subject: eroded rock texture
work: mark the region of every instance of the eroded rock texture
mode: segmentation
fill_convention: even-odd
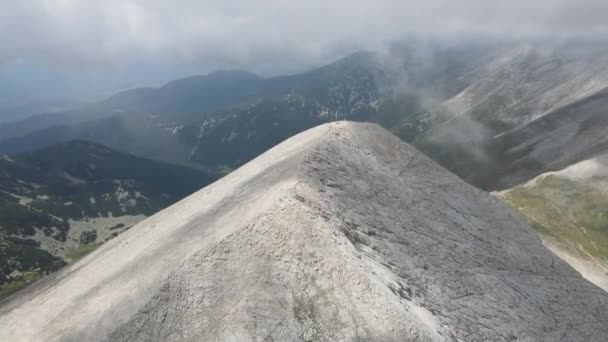
[[[0,339],[20,340],[203,341],[604,341],[608,333],[608,296],[543,247],[533,230],[496,198],[464,182],[376,125],[341,122],[316,127],[284,142],[234,173],[141,223],[54,278],[13,300],[0,310]]]

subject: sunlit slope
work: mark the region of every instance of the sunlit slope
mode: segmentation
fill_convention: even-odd
[[[583,274],[593,272],[592,277],[599,278],[595,282],[608,290],[608,170],[605,156],[576,164],[561,171],[544,174],[524,184],[499,194],[510,206],[523,215],[538,232],[552,249],[558,249],[557,253],[567,254],[569,258],[578,259],[582,263],[589,262],[592,269],[579,269]]]
[[[603,342],[608,334],[608,294],[584,279],[573,269],[546,249],[531,228],[499,200],[465,182],[377,125],[341,122],[312,128],[289,139],[207,187],[142,222],[63,271],[19,293],[0,308],[0,340],[13,341],[299,341],[553,341],[558,340]]]

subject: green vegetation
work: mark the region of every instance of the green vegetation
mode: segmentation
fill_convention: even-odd
[[[140,158],[85,141],[72,141],[36,151],[14,155],[9,158],[0,158],[0,297],[6,296],[36,280],[58,270],[69,262],[74,262],[98,247],[98,229],[115,230],[111,236],[118,235],[126,225],[117,221],[112,227],[101,227],[92,222],[97,218],[143,215],[148,216],[186,196],[214,180],[215,176],[203,171],[168,164]],[[65,248],[68,238],[79,242],[79,246],[61,254],[61,247]],[[91,221],[91,226],[76,231],[72,230],[75,220],[83,225]],[[47,250],[49,245],[58,247]]]
[[[55,271],[64,266],[66,262],[59,258],[42,249],[37,241],[30,239],[7,236],[5,232],[0,231],[0,300],[50,273]]]
[[[80,245],[77,247],[67,250],[65,253],[66,258],[68,258],[70,262],[74,262],[82,258],[93,251],[104,243],[100,242],[97,242],[99,243],[95,243]]]
[[[551,238],[568,246],[573,247],[599,260],[608,261],[608,192],[603,190],[603,186],[608,184],[608,179],[595,178],[584,181],[576,181],[553,175],[539,177],[536,182],[516,187],[499,195],[510,206],[522,215],[540,234]]]
[[[28,272],[24,273],[19,277],[7,283],[0,287],[0,300],[1,300],[7,297],[25,287],[35,281],[43,277],[42,273],[35,271]]]

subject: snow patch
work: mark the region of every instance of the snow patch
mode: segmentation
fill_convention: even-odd
[[[116,191],[115,194],[116,197],[118,201],[121,201],[129,197],[129,191],[124,189],[122,186],[119,186]]]
[[[172,129],[171,132],[174,135],[178,133],[182,130],[184,126],[182,124],[181,126],[177,126]]]
[[[146,199],[149,199],[145,196],[140,193],[142,192],[136,191],[135,194],[135,198],[140,199],[148,200]]]
[[[0,192],[4,193],[8,195],[18,199],[20,205],[27,205],[33,201],[33,199],[31,198],[19,195],[9,192],[1,190],[0,191]]]
[[[15,162],[15,160],[8,155],[2,155],[1,154],[0,159],[2,159],[9,162]]]
[[[238,137],[239,134],[233,130],[230,133],[230,134],[227,139],[227,142],[231,142],[233,140]]]
[[[63,177],[67,180],[71,182],[73,184],[77,184],[79,185],[88,183],[85,180],[75,177],[64,171],[63,173]]]

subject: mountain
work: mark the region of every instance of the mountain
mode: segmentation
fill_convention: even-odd
[[[499,165],[503,168],[501,174],[504,180],[500,185],[506,186],[520,183],[529,179],[531,175],[535,175],[549,171],[561,169],[573,164],[608,152],[608,137],[605,133],[608,128],[608,88],[575,103],[568,105],[538,119],[509,131],[495,138],[492,142],[489,149],[504,160]]]
[[[487,190],[501,190],[510,188],[546,172],[558,170],[574,163],[608,152],[605,132],[608,127],[605,111],[608,87],[608,47],[572,43],[520,42],[427,42],[415,40],[393,45],[388,51],[357,53],[320,68],[296,75],[264,78],[242,71],[226,71],[174,81],[160,88],[138,89],[119,94],[101,103],[70,114],[78,120],[67,119],[58,114],[0,127],[0,152],[17,153],[76,139],[90,140],[119,150],[148,158],[210,170],[230,170],[236,168],[292,135],[322,123],[340,120],[375,122],[390,130],[472,184]]]
[[[213,184],[140,223],[104,245],[80,261],[16,294],[0,308],[0,339],[10,341],[100,341],[201,341],[313,340],[420,341],[498,341],[531,340],[604,341],[608,331],[608,294],[591,284],[545,248],[529,226],[494,197],[471,186],[377,125],[342,122],[317,127],[291,138]]]
[[[608,154],[574,164],[560,171],[545,173],[522,185],[498,193],[512,208],[520,213],[536,229],[550,249],[567,261],[591,281],[608,291]]]
[[[219,71],[207,75],[187,78],[171,82],[160,88],[138,88],[119,93],[101,102],[93,103],[71,110],[48,114],[35,115],[22,120],[0,125],[0,137],[4,140],[23,136],[35,132],[57,126],[62,127],[98,120],[114,116],[126,116],[130,114],[179,113],[201,113],[214,110],[245,101],[251,94],[255,94],[261,79],[256,75],[241,71]]]
[[[253,97],[258,97],[264,81],[261,77],[245,71],[235,70],[225,70],[211,73],[207,75],[190,77],[170,82],[159,88],[139,88],[120,93],[106,100],[102,105],[108,108],[112,107],[117,110],[128,112],[167,113],[190,113],[197,114],[212,111],[246,101]]]
[[[254,142],[248,141],[241,154],[231,158],[228,151],[222,153],[225,159],[201,165],[207,168],[219,168],[220,164],[239,165],[293,134],[323,122],[346,116],[372,117],[378,110],[373,82],[374,76],[369,54],[359,54],[306,74],[262,80],[248,74],[232,72],[215,73],[204,77],[197,77],[175,81],[159,89],[140,89],[117,95],[97,107],[121,111],[98,119],[73,123],[67,120],[59,124],[53,124],[42,130],[36,129],[22,136],[16,136],[11,126],[9,135],[0,131],[0,137],[5,137],[0,150],[7,153],[21,152],[75,139],[86,139],[123,151],[155,159],[185,164],[202,163],[201,153],[233,144],[229,138],[231,130],[245,138],[252,128],[260,131],[249,135]],[[290,130],[274,125],[277,120],[294,128]],[[218,136],[224,141],[209,141]],[[241,137],[234,144],[243,142]]]
[[[603,48],[574,56],[567,47],[537,46],[526,45],[509,50],[475,72],[474,82],[457,95],[442,103],[440,108],[448,114],[439,115],[429,129],[416,138],[415,145],[457,174],[478,186],[492,190],[508,188],[528,180],[544,172],[557,170],[607,151],[607,146],[604,132],[608,128],[606,119],[606,91],[608,87],[608,75],[604,71],[608,64],[608,52]]]
[[[0,152],[16,153],[75,139],[86,139],[123,151],[155,159],[213,169],[238,166],[292,135],[321,123],[343,119],[378,122],[390,126],[410,122],[405,116],[411,117],[417,126],[421,98],[402,84],[402,79],[407,77],[412,89],[423,88],[435,92],[453,92],[462,87],[462,80],[448,82],[449,75],[458,74],[480,59],[483,51],[480,47],[462,46],[433,50],[437,63],[434,67],[423,65],[427,57],[408,46],[397,48],[394,54],[357,53],[323,67],[301,74],[264,79],[242,72],[225,72],[175,81],[157,89],[139,89],[119,94],[102,103],[84,109],[80,116],[75,112],[67,116],[44,116],[0,127]]]
[[[5,155],[0,158],[0,297],[3,297],[28,283],[54,271],[75,260],[106,241],[116,236],[136,223],[195,191],[214,180],[215,176],[198,171],[152,161],[116,152],[106,147],[83,141],[73,141],[27,153],[15,155]]]

